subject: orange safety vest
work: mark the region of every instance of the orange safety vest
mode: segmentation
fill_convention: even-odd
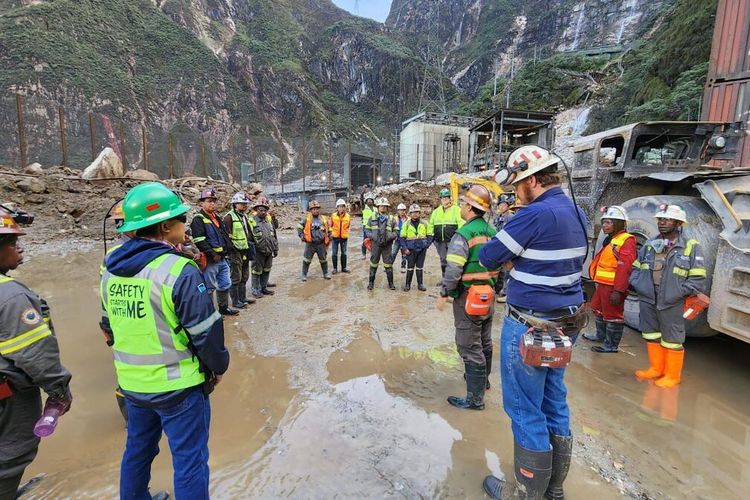
[[[600,251],[593,259],[589,268],[589,276],[597,283],[608,285],[614,285],[616,272],[618,265],[619,254],[618,249],[622,247],[629,238],[635,237],[624,230],[613,237],[608,245],[604,247]]]
[[[343,216],[339,216],[338,212],[334,212],[331,216],[331,237],[336,238],[348,239],[349,235],[350,227],[351,216],[345,212]]]
[[[311,233],[312,221],[313,217],[311,213],[308,212],[306,216],[306,220],[303,232],[305,242],[312,242],[312,237]],[[326,216],[320,215],[323,224],[324,236],[324,242],[327,247],[330,243],[329,236],[329,229],[328,220]]]

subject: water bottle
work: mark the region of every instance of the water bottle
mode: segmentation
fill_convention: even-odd
[[[67,408],[67,403],[56,399],[48,398],[41,416],[35,425],[33,432],[37,437],[46,437],[52,434],[56,428],[59,417]]]

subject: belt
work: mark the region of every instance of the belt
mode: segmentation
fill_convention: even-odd
[[[556,322],[574,315],[580,308],[580,306],[571,306],[567,308],[563,308],[549,311],[540,311],[523,308],[507,304],[507,315],[510,317],[523,324],[528,325],[528,321],[523,316],[531,316],[543,320],[551,322]]]

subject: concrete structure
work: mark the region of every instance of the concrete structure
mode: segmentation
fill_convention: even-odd
[[[400,180],[429,180],[443,173],[451,171],[466,171],[469,158],[469,129],[479,120],[470,117],[427,112],[416,115],[403,123],[400,138]]]

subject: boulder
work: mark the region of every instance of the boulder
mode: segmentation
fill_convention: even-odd
[[[82,178],[87,179],[108,178],[121,177],[125,174],[121,160],[111,148],[106,147],[99,155],[83,172],[81,175]]]
[[[38,179],[34,178],[24,178],[17,181],[16,184],[16,188],[25,193],[35,193],[39,194],[43,193],[47,190],[45,183]]]
[[[34,163],[29,165],[24,169],[24,173],[39,176],[44,174],[44,171],[40,163]]]
[[[263,189],[260,183],[250,183],[245,186],[245,191],[249,194],[253,196],[257,195],[263,192]]]
[[[137,169],[129,171],[125,174],[125,177],[137,180],[144,181],[159,181],[160,179],[156,173],[141,169]]]

